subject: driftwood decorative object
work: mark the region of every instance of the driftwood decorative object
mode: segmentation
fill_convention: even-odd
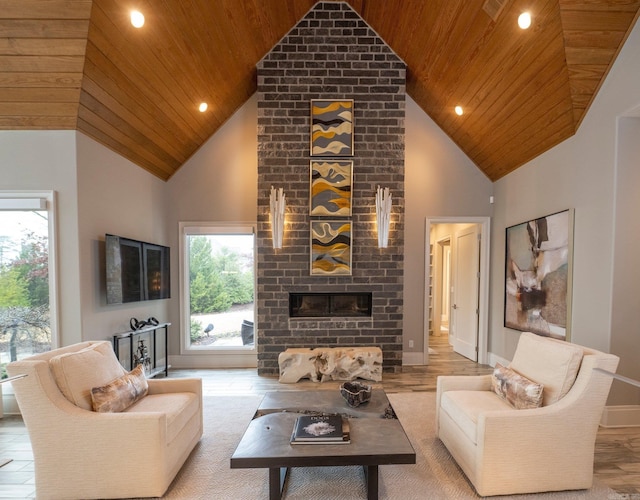
[[[382,350],[378,347],[349,347],[339,348],[290,348],[281,353],[278,359],[280,376],[278,380],[282,383],[295,383],[301,379],[308,378],[315,382],[329,380],[353,380],[357,378],[376,381],[382,381]]]

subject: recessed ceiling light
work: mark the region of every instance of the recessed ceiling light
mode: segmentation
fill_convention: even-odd
[[[523,12],[518,18],[518,24],[521,29],[528,29],[531,25],[531,16],[529,12]]]
[[[144,24],[145,20],[144,16],[141,12],[137,11],[133,10],[135,11],[131,11],[130,15],[131,23],[135,28],[141,28]]]
[[[463,110],[462,106],[458,106],[460,105],[456,106],[455,105],[454,111],[455,109],[455,113],[459,116],[462,116],[464,111]]]
[[[200,112],[205,112],[207,110],[208,106],[209,105],[205,102],[200,103],[200,104],[198,108]]]

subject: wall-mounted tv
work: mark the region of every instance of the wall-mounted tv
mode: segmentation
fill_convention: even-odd
[[[170,253],[170,247],[139,241],[106,233],[105,237],[106,271],[106,294],[107,304],[118,304],[132,302],[170,298],[170,269],[169,265]]]

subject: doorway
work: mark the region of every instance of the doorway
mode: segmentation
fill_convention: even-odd
[[[428,361],[430,337],[445,337],[457,352],[474,361],[487,364],[489,273],[489,239],[490,221],[488,217],[462,217],[438,218],[434,217],[426,219],[426,244],[425,309],[425,330],[424,335],[425,357]]]
[[[436,296],[438,307],[434,311],[435,320],[434,322],[435,332],[437,336],[444,335],[448,336],[449,332],[450,304],[451,276],[451,237],[447,236],[437,242],[439,256],[437,264],[438,268],[436,274],[438,278],[437,286],[440,293]]]

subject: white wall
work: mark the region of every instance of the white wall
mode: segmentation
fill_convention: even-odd
[[[575,208],[573,288],[573,312],[571,322],[571,339],[575,342],[620,355],[624,360],[633,354],[619,349],[623,344],[622,339],[612,343],[612,290],[618,289],[613,274],[614,241],[617,149],[617,117],[640,104],[640,27],[638,23],[629,37],[609,75],[575,136],[559,145],[495,183],[494,190],[495,199],[492,247],[492,294],[490,352],[511,360],[520,332],[503,328],[504,264],[504,231],[508,226],[568,208]],[[637,269],[638,261],[625,257],[624,261],[615,264],[628,269]],[[615,332],[620,337],[638,336],[632,328],[624,332]]]
[[[167,205],[171,208],[166,215],[166,222],[169,232],[169,239],[172,250],[171,260],[172,276],[172,296],[177,298],[179,293],[179,281],[178,265],[179,245],[178,222],[248,222],[255,223],[257,214],[257,99],[254,95],[194,154],[168,182]],[[170,314],[173,323],[172,327],[175,334],[170,340],[169,349],[172,355],[180,354],[178,333],[180,312],[179,300],[172,300]],[[267,192],[260,196],[268,196]]]
[[[637,319],[640,308],[640,260],[638,256],[640,245],[640,118],[619,118],[618,129],[618,156],[616,178],[615,217],[613,274],[611,337],[611,351],[621,356],[618,372],[640,381],[640,324]],[[640,391],[632,386],[616,382],[612,390],[610,400],[610,404],[640,404]]]
[[[157,244],[168,245],[172,243],[168,233],[167,215],[170,211],[168,204],[166,183],[88,137],[77,132],[78,224],[81,306],[82,340],[110,340],[112,334],[129,330],[129,318],[146,319],[152,316],[162,322],[169,321],[177,322],[177,318],[169,318],[169,304],[178,300],[175,271],[172,276],[172,299],[166,299],[118,305],[106,305],[104,236],[108,233]],[[178,335],[173,325],[169,334]],[[171,253],[177,253],[177,248],[171,244]]]
[[[405,245],[404,280],[404,352],[423,352],[424,314],[425,242],[425,221],[427,217],[474,217],[491,215],[492,209],[489,201],[493,187],[491,182],[459,148],[411,98],[407,97],[406,105],[405,184]],[[414,348],[408,348],[409,339],[414,341]]]
[[[81,340],[79,272],[77,182],[76,176],[75,131],[0,131],[0,190],[55,190],[57,197],[57,223],[59,307],[59,343],[64,346]]]

